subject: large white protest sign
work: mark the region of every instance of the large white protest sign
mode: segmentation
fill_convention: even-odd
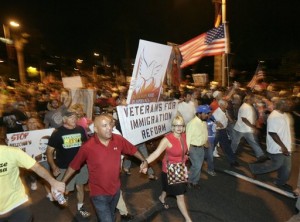
[[[82,88],[83,86],[82,80],[80,76],[74,76],[70,77],[63,77],[62,79],[63,87],[69,89],[73,89]]]
[[[163,135],[171,130],[171,123],[177,112],[177,102],[173,101],[167,101],[165,102],[150,103],[136,104],[132,104],[125,106],[117,106],[118,117],[119,117],[123,137],[124,137],[133,144],[135,145],[157,137]]]
[[[173,47],[143,40],[140,40],[138,50],[135,61],[132,77],[129,88],[128,93],[127,100],[127,104],[144,103],[153,102],[157,102],[161,93],[162,85],[164,79],[170,56]]]
[[[208,75],[205,73],[201,73],[197,74],[192,74],[193,79],[195,87],[196,86],[203,86],[207,85],[208,81],[209,81],[208,79]]]
[[[7,134],[8,145],[11,146],[17,147],[21,149],[25,152],[32,157],[37,159],[39,161],[45,161],[46,157],[45,153],[46,151],[49,138],[54,130],[54,128],[50,128],[50,129],[37,130],[15,133]],[[39,157],[41,158],[36,158]]]
[[[84,112],[89,119],[92,119],[94,102],[95,94],[95,90],[91,89],[72,89],[70,90],[72,101],[71,105],[78,104],[82,104],[84,109]]]

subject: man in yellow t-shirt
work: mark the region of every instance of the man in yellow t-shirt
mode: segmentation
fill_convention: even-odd
[[[27,154],[18,148],[6,146],[1,145],[0,148],[0,212],[0,221],[10,221],[27,222],[32,221],[32,215],[30,210],[26,202],[28,201],[28,197],[25,191],[25,188],[21,181],[20,176],[19,167],[32,170],[48,182],[51,186],[53,190],[57,190],[63,193],[65,190],[65,184],[54,179],[47,170],[43,167]]]
[[[201,170],[205,155],[205,151],[209,146],[208,139],[207,120],[211,112],[211,108],[207,105],[201,105],[197,107],[195,117],[187,124],[186,128],[186,132],[187,144],[189,151],[189,157],[191,164],[189,171],[188,180],[188,187],[191,188],[199,189],[199,183]]]

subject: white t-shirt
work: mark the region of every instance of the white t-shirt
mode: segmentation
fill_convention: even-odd
[[[222,128],[218,127],[215,129],[223,129],[227,127],[228,123],[228,119],[226,115],[223,110],[219,107],[213,112],[213,115],[216,121],[220,122],[223,126]]]
[[[249,122],[254,125],[256,120],[256,114],[254,108],[250,105],[246,103],[243,103],[241,107],[239,109],[238,114],[238,118],[234,127],[235,130],[239,132],[245,133],[249,132],[253,132],[253,129],[247,125],[242,121],[242,117],[248,119]]]
[[[290,153],[292,145],[291,142],[290,119],[286,113],[281,113],[276,110],[273,110],[269,116],[267,120],[267,151],[272,154],[281,153],[282,153],[281,148],[273,139],[269,134],[269,132],[273,132],[277,134],[281,140],[288,150]]]
[[[194,118],[196,111],[194,104],[192,101],[187,102],[189,103],[183,101],[183,102],[178,103],[178,107],[177,111],[180,113],[184,120],[186,125],[188,124],[188,122]]]

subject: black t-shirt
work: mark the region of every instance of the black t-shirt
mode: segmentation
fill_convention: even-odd
[[[82,144],[87,140],[86,134],[84,128],[80,126],[77,126],[73,129],[68,129],[63,126],[62,126],[58,128],[52,133],[52,134],[49,140],[48,145],[54,148],[55,148],[56,154],[56,163],[59,168],[66,169],[77,153]]]

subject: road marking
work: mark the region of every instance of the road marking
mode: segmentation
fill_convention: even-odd
[[[257,180],[251,178],[235,172],[228,170],[221,170],[224,172],[231,175],[244,180],[257,185],[273,191],[285,196],[291,198],[295,199],[296,198],[293,193],[285,191],[276,187],[270,185]]]

